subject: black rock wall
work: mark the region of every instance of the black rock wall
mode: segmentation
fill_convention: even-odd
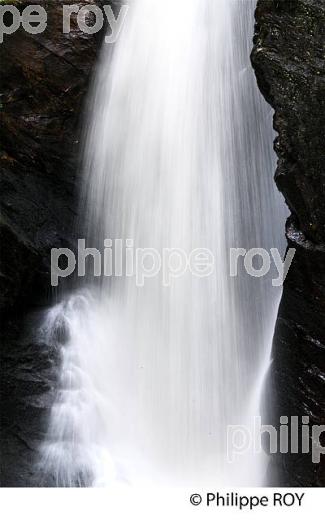
[[[256,23],[252,61],[260,90],[275,110],[274,127],[278,135],[275,144],[278,161],[275,180],[291,211],[286,230],[289,246],[296,248],[296,254],[285,283],[275,331],[273,347],[273,360],[265,390],[266,398],[273,403],[268,406],[268,413],[263,419],[264,423],[279,426],[280,416],[309,416],[310,426],[325,424],[325,168],[325,0],[258,0],[256,11]],[[296,486],[323,486],[325,482],[325,456],[321,456],[320,464],[313,463],[310,454],[273,454],[269,483]]]
[[[59,354],[48,346],[36,344],[33,332],[39,323],[29,317],[26,324],[25,314],[51,299],[50,278],[50,250],[54,247],[74,247],[74,224],[77,213],[77,182],[81,149],[82,115],[85,108],[89,85],[103,34],[89,35],[80,32],[76,23],[72,23],[71,34],[62,34],[62,3],[82,5],[102,2],[68,0],[68,2],[36,0],[35,4],[45,6],[48,16],[48,26],[44,33],[33,36],[22,30],[4,38],[4,43],[0,45],[1,75],[1,124],[0,131],[1,205],[0,235],[1,245],[0,295],[1,327],[1,418],[0,432],[1,486],[26,486],[55,485],[40,474],[35,465],[38,455],[38,449],[46,431],[48,410],[50,409],[55,391]],[[12,2],[21,9],[33,1]]]
[[[101,33],[90,35],[82,33],[74,20],[70,34],[62,34],[62,3],[83,5],[101,3],[96,1],[86,2],[68,1],[40,1],[34,2],[45,7],[48,15],[47,29],[41,34],[31,35],[21,29],[12,35],[4,36],[4,43],[0,45],[1,75],[1,126],[0,130],[1,204],[0,238],[2,243],[0,289],[0,310],[29,306],[39,294],[43,298],[50,290],[50,250],[54,247],[70,247],[73,239],[73,225],[76,215],[76,179],[80,154],[81,122],[85,98],[101,39]],[[33,2],[12,2],[21,9]]]

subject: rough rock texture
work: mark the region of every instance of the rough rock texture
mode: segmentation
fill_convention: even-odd
[[[1,485],[6,486],[40,485],[39,476],[34,466],[36,451],[45,429],[47,412],[50,405],[56,376],[57,354],[44,346],[35,344],[34,338],[26,336],[26,331],[35,328],[33,324],[25,328],[23,313],[50,296],[49,270],[51,247],[68,247],[73,241],[73,225],[77,209],[75,184],[80,153],[80,124],[92,71],[100,45],[102,34],[88,35],[81,33],[73,19],[71,34],[62,34],[62,3],[82,5],[100,3],[95,0],[60,2],[36,0],[36,4],[45,6],[48,16],[48,26],[44,33],[32,36],[21,29],[14,34],[6,36],[1,47],[1,125],[0,132],[1,204],[0,237],[1,241],[0,308],[3,312],[1,356]],[[21,9],[34,1],[11,1]]]
[[[54,399],[59,363],[59,354],[55,349],[38,343],[30,332],[39,322],[34,319],[26,323],[14,316],[7,321],[7,325],[2,332],[4,337],[1,347],[1,463],[0,480],[1,486],[11,487],[52,486],[51,481],[46,480],[47,476],[40,472],[37,466],[39,459],[39,448],[47,430],[48,413]]]
[[[308,416],[312,425],[325,424],[325,198],[325,0],[258,0],[256,12],[256,25],[252,61],[260,88],[266,99],[275,108],[274,127],[278,134],[274,145],[279,158],[275,177],[276,183],[284,195],[292,214],[287,223],[287,235],[289,246],[296,248],[296,254],[284,286],[284,291],[276,326],[273,348],[273,361],[266,386],[266,397],[273,401],[263,423],[279,426],[279,416],[300,416]],[[319,465],[312,462],[310,453],[304,455],[299,447],[299,454],[280,454],[272,456],[270,483],[295,486],[325,486],[325,455],[321,456]]]
[[[21,29],[12,35],[4,37],[4,42],[1,46],[1,98],[2,114],[0,139],[1,193],[2,214],[0,224],[0,237],[4,245],[0,278],[1,290],[0,309],[22,305],[38,292],[42,293],[49,284],[50,248],[68,246],[72,239],[72,223],[76,215],[75,184],[80,146],[80,122],[92,68],[96,60],[101,34],[87,35],[79,31],[76,21],[72,18],[72,30],[70,34],[62,34],[62,3],[83,5],[97,3],[93,1],[45,2],[37,0],[36,4],[44,6],[48,14],[48,25],[44,33],[33,36]],[[33,2],[15,2],[22,9]]]

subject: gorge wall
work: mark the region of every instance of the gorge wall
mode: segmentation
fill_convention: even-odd
[[[325,423],[325,169],[325,0],[259,0],[257,4],[255,33],[252,60],[260,89],[267,100],[275,110],[274,127],[278,135],[275,144],[278,161],[275,180],[291,211],[286,230],[289,247],[296,247],[296,254],[285,283],[274,336],[272,363],[265,389],[269,412],[263,419],[264,424],[279,426],[279,416],[309,416],[310,426]],[[312,463],[310,454],[273,455],[269,483],[296,486],[325,486],[325,460],[323,455],[319,464]]]
[[[80,153],[80,132],[85,96],[87,92],[92,68],[96,59],[102,33],[91,35],[81,33],[73,17],[70,34],[62,34],[62,5],[66,3],[80,6],[99,3],[95,1],[68,2],[35,1],[11,2],[21,9],[33,3],[44,6],[48,14],[47,28],[42,34],[32,35],[21,29],[12,35],[4,37],[4,42],[1,46],[1,97],[2,113],[1,136],[1,188],[2,218],[0,224],[0,232],[3,248],[0,284],[1,292],[0,309],[22,306],[35,300],[36,295],[45,298],[44,289],[50,287],[49,278],[50,251],[52,247],[69,247],[72,243],[72,224],[76,216],[75,189]]]
[[[6,37],[0,46],[1,58],[1,125],[0,129],[1,207],[0,236],[1,244],[0,309],[2,313],[1,370],[1,486],[34,486],[42,483],[32,464],[45,431],[47,411],[51,405],[55,386],[57,354],[48,348],[35,345],[32,335],[34,323],[28,323],[25,333],[24,314],[50,301],[50,250],[54,247],[74,247],[74,224],[77,210],[76,189],[82,140],[80,121],[87,107],[86,96],[103,34],[88,35],[81,32],[73,18],[71,33],[62,33],[62,4],[76,4],[80,6],[102,3],[98,1],[29,1],[10,2],[20,9],[33,3],[44,6],[49,17],[46,32],[33,36],[21,29],[12,35]]]

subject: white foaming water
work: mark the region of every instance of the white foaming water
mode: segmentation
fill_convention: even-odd
[[[58,394],[51,413],[47,442],[42,447],[45,470],[54,476],[57,485],[113,485],[117,482],[140,483],[203,483],[252,485],[262,483],[264,457],[241,458],[232,464],[227,463],[226,437],[228,424],[247,424],[258,411],[257,390],[269,351],[280,290],[272,287],[270,277],[262,279],[251,278],[242,271],[236,279],[229,278],[229,247],[276,247],[283,249],[284,206],[273,183],[272,114],[258,92],[249,59],[253,26],[254,2],[237,0],[135,0],[130,8],[123,31],[112,56],[104,44],[96,82],[84,161],[85,174],[82,201],[90,244],[102,250],[104,238],[132,240],[137,248],[181,248],[189,253],[196,248],[209,248],[215,256],[215,272],[211,277],[198,279],[188,274],[172,281],[171,287],[163,287],[160,277],[146,280],[144,287],[137,287],[133,277],[104,278],[101,283],[66,298],[48,313],[42,331],[44,340],[61,348],[62,358]]]

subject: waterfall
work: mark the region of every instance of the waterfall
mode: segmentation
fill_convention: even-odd
[[[57,396],[52,408],[46,442],[42,445],[42,460],[46,472],[52,474],[57,485],[114,485],[118,483],[176,483],[257,484],[262,482],[264,458],[251,456],[249,476],[246,461],[228,464],[226,438],[228,424],[247,424],[254,413],[258,414],[257,390],[269,353],[280,289],[272,286],[270,277],[253,278],[241,269],[237,278],[229,277],[229,248],[284,248],[283,227],[286,210],[273,182],[274,163],[272,113],[259,94],[249,60],[253,28],[254,0],[133,0],[113,54],[104,43],[92,97],[92,113],[87,125],[80,218],[86,231],[87,245],[103,250],[104,240],[120,240],[137,248],[153,248],[161,253],[166,248],[176,248],[189,254],[196,249],[208,248],[214,256],[214,272],[208,277],[196,277],[188,272],[163,286],[161,275],[146,279],[143,286],[136,285],[134,277],[123,275],[81,280],[76,290],[47,312],[41,331],[43,340],[61,349],[61,363]]]

